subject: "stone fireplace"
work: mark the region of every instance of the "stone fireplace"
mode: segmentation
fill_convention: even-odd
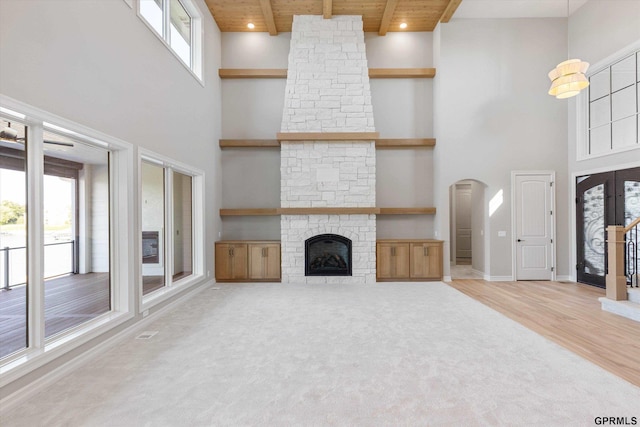
[[[342,236],[331,234],[323,234],[309,238],[305,242],[305,276],[352,276],[352,243],[350,239]]]
[[[281,142],[281,208],[298,208],[306,214],[281,214],[281,255],[283,283],[374,283],[376,279],[376,215],[368,212],[375,208],[376,168],[375,140],[361,137],[375,133],[361,16],[338,16],[326,20],[319,16],[295,16],[293,23],[283,118],[279,138]],[[333,274],[344,256],[344,251],[335,255],[319,253],[309,259],[306,255],[307,243],[321,235],[332,235],[333,240],[350,241],[349,274],[340,269],[340,275]],[[337,264],[325,269],[316,269],[312,275],[308,275],[310,265],[314,260],[319,264]],[[320,243],[330,240],[325,236],[317,238]],[[300,134],[309,134],[309,139],[300,138]],[[335,138],[343,134],[345,139]]]

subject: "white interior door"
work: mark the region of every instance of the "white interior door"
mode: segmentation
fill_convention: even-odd
[[[456,228],[456,258],[472,258],[471,233],[471,184],[456,184],[456,210],[455,214]]]
[[[551,280],[553,276],[554,245],[553,238],[553,174],[536,174],[516,173],[514,182],[515,188],[515,233],[516,263],[515,280]]]

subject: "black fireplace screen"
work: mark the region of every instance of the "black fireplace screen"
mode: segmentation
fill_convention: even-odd
[[[305,242],[305,276],[352,276],[352,244],[351,240],[342,236],[331,234],[324,234],[309,238]]]

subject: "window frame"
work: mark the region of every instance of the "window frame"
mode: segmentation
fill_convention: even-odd
[[[149,29],[192,75],[204,87],[203,72],[203,34],[202,13],[200,9],[193,0],[179,0],[180,3],[191,18],[191,35],[190,58],[191,64],[186,64],[178,54],[171,46],[170,37],[170,0],[161,0],[162,6],[163,34],[159,34],[141,13],[140,5],[142,0],[136,0],[136,13],[139,18]]]
[[[607,151],[594,154],[590,153],[590,94],[590,90],[588,89],[580,92],[577,98],[576,107],[576,162],[584,161],[636,150],[640,150],[640,130],[636,124],[636,136],[637,140],[635,146],[630,146],[618,148],[612,148]],[[612,67],[618,63],[632,55],[636,56],[636,74],[640,65],[640,40],[626,47],[591,66],[586,75],[588,79],[599,73]],[[640,84],[635,76],[636,98],[638,98],[638,91],[640,91]],[[611,91],[611,75],[610,73],[609,89],[609,98],[618,91]],[[640,105],[636,104],[636,123],[640,115]],[[609,123],[612,127],[615,120],[610,120]],[[611,118],[611,110],[609,113]]]
[[[134,224],[129,220],[134,214],[132,201],[134,196],[132,186],[133,147],[128,143],[0,94],[0,116],[28,126],[27,177],[29,184],[27,199],[29,210],[27,218],[28,276],[35,279],[29,281],[27,324],[28,347],[0,360],[0,388],[98,337],[135,317],[134,302],[134,288],[129,286],[133,278],[135,254],[128,244],[134,232]],[[100,316],[45,339],[44,326],[44,270],[43,188],[44,162],[43,138],[45,129],[60,133],[87,144],[108,150],[110,159],[109,173],[110,193],[110,230],[111,310]]]
[[[143,296],[142,277],[142,232],[138,233],[137,242],[140,255],[137,260],[139,265],[138,288],[140,305],[139,312],[143,314],[148,310],[187,289],[202,282],[205,278],[204,215],[204,188],[205,176],[204,171],[194,168],[149,150],[140,147],[138,157],[138,178],[139,186],[138,193],[142,195],[142,161],[164,168],[164,197],[165,201],[164,212],[164,241],[163,256],[165,264],[165,285],[161,288]],[[191,275],[173,281],[171,268],[173,261],[174,242],[172,237],[174,232],[173,215],[173,175],[174,171],[192,177],[192,255],[193,271]],[[142,224],[142,197],[138,199],[139,224]]]

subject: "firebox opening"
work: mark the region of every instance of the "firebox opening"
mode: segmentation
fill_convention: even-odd
[[[305,276],[352,276],[352,244],[351,240],[342,236],[331,234],[324,234],[309,238],[305,242]]]

